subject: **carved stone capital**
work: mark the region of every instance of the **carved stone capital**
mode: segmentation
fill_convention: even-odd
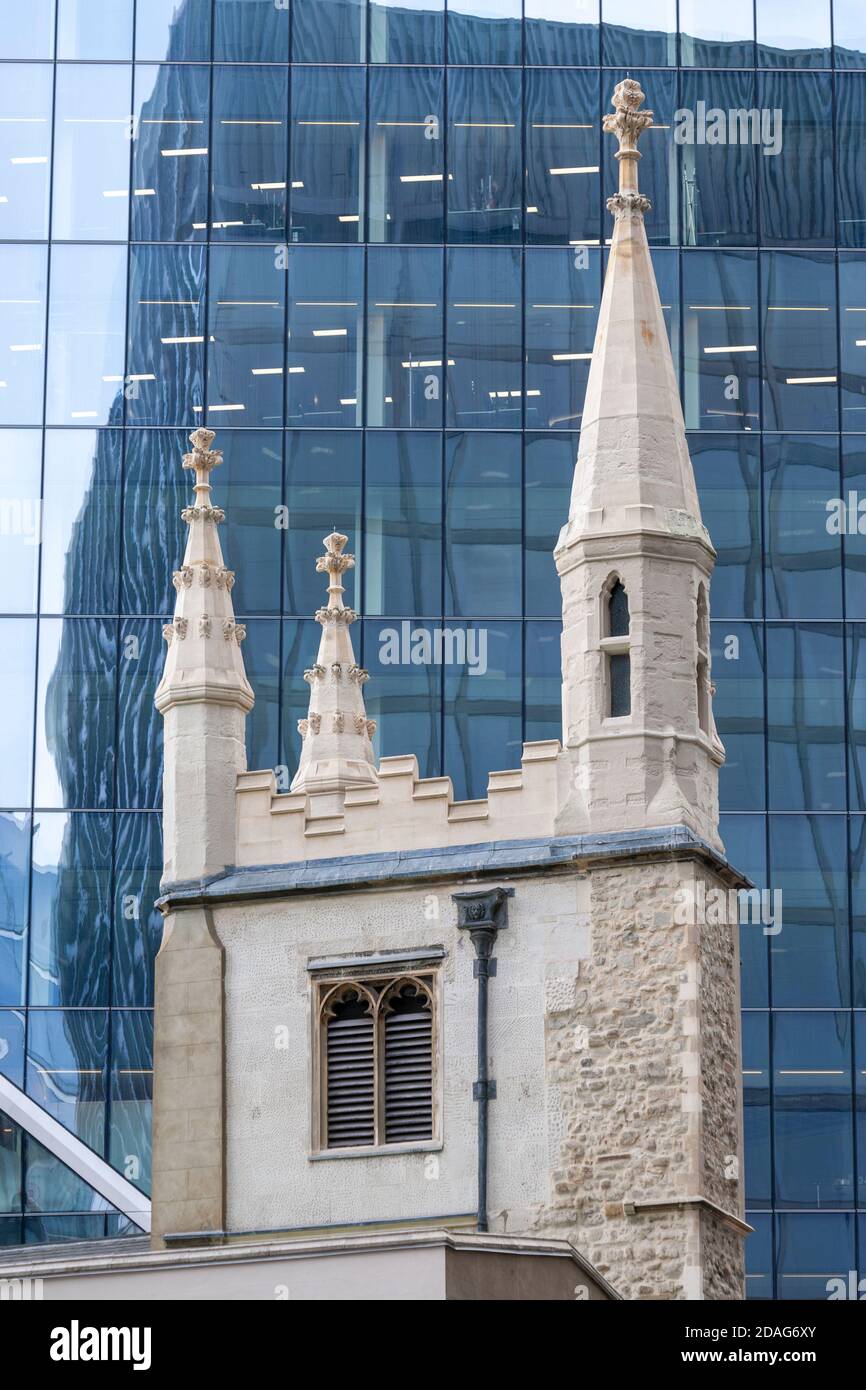
[[[338,608],[324,607],[317,610],[315,614],[316,621],[323,625],[332,622],[350,625],[356,621],[358,616],[357,612],[349,608]]]
[[[359,685],[363,685],[369,678],[369,673],[366,669],[362,668],[358,665],[354,665],[349,669],[348,674],[349,679]]]
[[[193,470],[203,470],[209,473],[212,469],[223,462],[222,451],[218,449],[214,450],[210,448],[215,436],[215,432],[205,428],[198,428],[189,437],[190,442],[193,446],[193,452],[183,456],[183,468]]]
[[[342,677],[342,673],[343,669],[341,663],[335,662],[330,667],[332,682],[335,683],[339,683]]]
[[[640,157],[636,144],[644,130],[653,124],[653,111],[638,109],[646,98],[639,83],[632,79],[625,79],[616,86],[612,99],[614,113],[606,115],[603,119],[604,132],[616,134],[619,144],[616,158],[636,159]]]
[[[176,639],[181,641],[186,638],[188,627],[188,620],[183,617],[177,616],[169,623],[163,626],[162,631],[164,639],[170,644],[172,640]]]
[[[172,581],[175,589],[179,592],[182,587],[189,588],[193,581],[193,572],[192,567],[185,565],[181,569],[174,572],[172,577]]]
[[[317,679],[321,679],[325,674],[325,667],[317,663],[303,672],[304,680],[311,684]]]
[[[649,199],[644,194],[630,192],[616,193],[608,198],[606,204],[608,211],[615,215],[626,211],[633,212],[645,213],[651,209],[652,205]]]
[[[212,629],[212,620],[210,614],[201,614],[199,621],[199,635],[205,638],[210,638]]]
[[[191,524],[198,520],[210,520],[218,525],[226,519],[224,509],[207,505],[193,505],[183,509],[181,515],[184,522]]]
[[[345,715],[341,712],[335,712],[332,717],[332,724],[333,732],[339,734],[344,732],[345,722]]]
[[[225,619],[222,624],[223,636],[226,641],[236,640],[240,644],[245,638],[247,634],[246,626],[235,622],[231,619]]]
[[[224,566],[222,566],[215,571],[216,586],[220,588],[224,587],[230,592],[234,586],[235,580],[235,573]]]

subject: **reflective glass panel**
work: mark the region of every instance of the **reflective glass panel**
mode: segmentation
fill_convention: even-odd
[[[446,337],[448,385],[447,424],[472,428],[519,427],[522,422],[522,356],[520,253],[506,248],[450,250],[447,259],[448,308]]]
[[[846,826],[844,816],[786,816],[770,816],[770,863],[772,888],[781,891],[781,929],[769,937],[774,1005],[780,1009],[801,1008],[825,1009],[850,1004],[849,942]]]
[[[105,1095],[108,1031],[108,1011],[101,1009],[51,1009],[36,1011],[30,1015],[27,1050],[27,1093],[65,1126],[101,1155],[104,1151]]]
[[[593,65],[599,61],[599,0],[524,0],[525,60],[527,64],[544,66],[561,65]]]
[[[286,612],[303,618],[310,617],[322,606],[326,589],[314,566],[322,551],[322,539],[335,529],[350,536],[347,551],[354,553],[358,561],[361,510],[362,438],[360,433],[308,432],[298,431],[287,436],[286,495],[291,498],[286,550],[292,558],[286,569]],[[360,564],[343,575],[345,605],[358,610],[361,602]],[[321,631],[314,624],[311,648],[303,656],[304,664],[298,672],[299,678],[314,657]],[[303,712],[307,712],[310,688],[304,687],[306,694]]]
[[[767,1207],[772,1206],[771,1121],[771,1076],[769,1060],[769,1014],[762,1011],[746,1011],[742,1016],[743,1113],[744,1125],[746,1204]]]
[[[15,1007],[25,1001],[24,961],[28,908],[30,864],[31,823],[29,813],[0,813],[0,1003]],[[26,729],[20,733],[26,738]],[[14,1049],[8,1054],[14,1058]]]
[[[560,651],[561,625],[555,622],[529,622],[525,624],[525,660],[524,664],[525,704],[525,718],[524,739],[530,741],[561,738],[562,722],[562,681]]]
[[[241,63],[270,62],[287,62],[289,57],[289,22],[290,0],[214,0],[214,55],[215,60]]]
[[[725,763],[720,770],[719,785],[720,805],[723,811],[748,810],[764,807],[765,800],[764,687],[763,634],[758,624],[712,622],[711,626],[712,656],[712,676],[716,691],[713,703],[713,715],[726,752]]]
[[[764,501],[765,523],[766,616],[770,618],[835,618],[842,614],[841,542],[840,529],[828,519],[828,499],[838,498],[840,485],[838,440],[828,436],[775,438],[767,435],[764,445]]]
[[[177,0],[147,0],[136,5],[135,48],[135,61],[207,61],[210,56],[211,0],[186,0],[179,6]]]
[[[768,741],[771,807],[782,810],[841,810],[845,809],[844,704],[842,685],[842,644],[840,634],[833,626],[778,624],[767,629]]]
[[[830,74],[770,72],[757,75],[757,106],[761,109],[760,154],[758,160],[759,212],[763,245],[833,246],[834,236],[832,94]]]
[[[756,29],[758,62],[761,67],[829,67],[831,34],[830,0],[756,0]]]
[[[754,60],[754,25],[753,0],[728,0],[724,7],[720,7],[715,0],[679,0],[679,12],[681,39],[681,60],[684,65],[700,67],[750,67]]]
[[[0,0],[0,21],[3,37],[3,57],[10,59],[33,59],[54,57],[54,31],[56,0],[35,0],[24,9],[17,0]]]
[[[756,922],[751,900],[744,891],[739,894],[741,975],[741,1003],[743,1008],[767,1007],[769,1000],[769,936],[764,929],[770,922]],[[720,819],[720,829],[728,858],[761,892],[770,891],[767,869],[767,819],[763,816],[743,814],[723,814]],[[772,910],[773,901],[772,897],[759,901],[759,916],[769,918],[776,915]],[[768,903],[770,912],[763,912],[764,901]]]
[[[866,124],[866,74],[838,74],[836,81],[836,131],[835,135],[837,184],[837,241],[840,246],[861,247],[866,246],[866,197],[864,193],[863,160],[863,131]]]
[[[860,623],[851,623],[847,630],[847,702],[849,749],[848,757],[849,801],[852,810],[866,810],[866,627]]]
[[[30,944],[30,1005],[90,1006],[108,1003],[111,857],[111,818],[105,815],[76,813],[69,815],[42,813],[34,819],[31,921]]]
[[[350,63],[364,60],[366,55],[367,0],[292,0],[292,58],[294,63]]]
[[[525,270],[525,313],[526,389],[525,420],[527,428],[577,428],[580,422],[595,332],[599,300],[600,255],[598,251],[545,250],[527,252]]]
[[[365,101],[364,68],[297,68],[293,70],[292,93],[291,186],[291,241],[356,242],[363,239],[363,164]]]
[[[24,1065],[24,1030],[25,1016],[21,1010],[3,1009],[0,1013],[0,1074],[10,1080],[19,1087],[23,1085]],[[0,1211],[9,1209],[8,1201],[4,1202],[3,1196],[0,1195]],[[4,1191],[0,1179],[0,1194]],[[0,1140],[0,1152],[4,1146]],[[0,1155],[0,1165],[2,1165],[2,1155]]]
[[[466,432],[446,437],[445,484],[445,612],[469,617],[500,614],[515,615],[520,613],[521,581],[521,442],[519,434],[490,434]],[[476,636],[482,641],[486,629],[478,628]]]
[[[197,246],[132,246],[130,253],[127,372],[123,387],[128,424],[154,424],[199,423],[203,401],[205,341],[204,280],[206,259],[205,248]]]
[[[287,347],[287,424],[318,427],[349,426],[362,424],[363,390],[363,252],[358,248],[292,248],[289,276],[289,333]]]
[[[47,281],[47,254],[44,246],[0,245],[0,378],[0,424],[40,424],[42,420],[42,403],[44,384],[45,305]]]
[[[0,191],[0,239],[43,239],[47,238],[49,174],[51,149],[52,68],[48,66],[4,64],[0,68],[0,166],[3,170],[3,182]]]
[[[487,64],[513,64],[521,61],[521,34],[522,0],[447,0],[448,63]]]
[[[49,323],[49,353],[46,410],[47,423],[61,425],[93,425],[122,423],[124,403],[124,364],[127,251],[123,246],[71,245],[53,247]]]
[[[0,621],[0,632],[6,644],[3,664],[0,668],[0,704],[6,714],[0,725],[0,805],[7,807],[23,807],[28,805],[31,791],[33,711],[35,674],[36,636],[34,620],[26,618],[5,618]]]
[[[440,248],[370,248],[367,269],[367,425],[418,428],[441,426],[444,376],[442,357],[444,325],[443,300],[443,258]]]
[[[455,799],[474,799],[486,796],[490,772],[519,767],[522,748],[522,668],[519,624],[499,621],[488,625],[468,623],[465,627],[450,625],[450,630],[456,633],[451,653],[446,652],[443,664],[445,713],[445,771],[452,778]]]
[[[441,438],[440,434],[386,431],[369,442],[365,475],[365,573],[364,610],[365,614],[406,615],[439,614],[442,610],[442,535]]]
[[[762,129],[759,118],[750,114],[754,110],[755,80],[753,72],[685,72],[682,77],[681,102],[674,124],[674,142],[681,146],[681,173],[683,236],[685,245],[714,246],[754,244],[757,239],[757,165]]]
[[[102,618],[43,619],[40,624],[38,666],[35,804],[41,807],[103,808],[112,805],[114,776],[116,620]],[[82,730],[87,730],[87,740],[82,740]]]
[[[442,63],[444,59],[444,0],[370,0],[369,9],[370,43],[371,62],[397,64]]]
[[[860,0],[833,0],[833,9],[835,56],[835,67],[866,67],[866,14]]]
[[[111,1015],[111,1062],[109,1082],[110,1116],[108,1160],[145,1194],[151,1191],[151,1123],[153,1080],[153,1021],[150,1011],[114,1009]]]
[[[126,241],[128,234],[129,216],[130,140],[132,133],[131,66],[104,65],[92,66],[75,64],[57,67],[56,80],[54,147],[54,175],[52,193],[52,235],[57,239]]]
[[[524,451],[524,527],[525,611],[527,615],[561,618],[562,604],[560,584],[553,559],[553,551],[568,508],[578,446],[578,435],[569,433],[558,435],[526,435]]]
[[[597,74],[552,69],[531,71],[526,76],[526,238],[529,243],[571,244],[588,242],[599,244],[601,180],[600,176],[598,111],[599,95]]]
[[[58,59],[129,59],[132,55],[132,39],[134,0],[100,0],[96,4],[91,0],[58,0],[56,55]]]
[[[369,240],[375,242],[441,242],[443,238],[444,189],[444,144],[443,133],[444,75],[442,70],[376,68],[370,73],[369,161]]]
[[[828,524],[839,528],[844,537],[846,614],[849,618],[866,619],[866,439],[858,437],[842,437],[842,454],[843,482],[840,496],[828,499]]]
[[[454,68],[448,70],[449,131],[448,136],[448,239],[453,242],[519,242],[521,231],[521,140],[520,136],[521,72],[508,69]]]
[[[121,431],[50,430],[45,433],[42,569],[40,596],[41,612],[53,614],[74,613],[94,614],[116,612],[119,550]]]
[[[837,428],[837,344],[835,267],[832,255],[776,252],[763,254],[761,271],[764,369],[763,394],[764,428],[798,431],[823,431]]]
[[[0,496],[2,503],[0,514],[0,611],[19,614],[35,612],[40,552],[41,517],[41,436],[38,430],[1,430],[0,435]]]
[[[840,1011],[801,1012],[778,1012],[772,1017],[773,1039],[775,1199],[777,1208],[845,1208],[854,1204],[853,1157],[851,1015]]]
[[[371,679],[364,692],[368,716],[377,722],[373,742],[375,759],[398,754],[409,747],[417,755],[421,777],[434,777],[442,774],[441,723],[443,664],[446,654],[443,626],[418,618],[403,618],[391,620],[369,620],[364,623],[364,665],[370,672]]]
[[[212,426],[215,422],[246,426],[280,426],[283,413],[283,363],[285,271],[276,267],[273,247],[212,247],[209,261],[207,422]]]
[[[114,1005],[144,1007],[153,1005],[153,963],[162,938],[163,918],[155,906],[163,864],[161,824],[159,815],[121,814],[116,819],[113,939],[111,997]]]
[[[215,241],[252,239],[282,240],[285,232],[286,206],[288,75],[285,67],[259,65],[255,67],[215,67],[213,74],[213,119],[211,165],[212,195],[212,236]]]
[[[675,73],[657,71],[641,72],[632,70],[630,76],[639,81],[646,95],[645,109],[652,109],[655,123],[646,130],[641,139],[641,162],[639,168],[640,191],[650,198],[651,208],[645,215],[646,234],[651,245],[676,245],[678,238],[677,216],[678,146],[672,135],[675,125],[675,113],[678,108]],[[613,194],[619,186],[619,164],[615,157],[618,142],[605,134],[603,141],[602,177],[604,198]],[[602,108],[604,112],[610,110],[612,83],[605,74],[605,89],[602,93]],[[604,235],[606,242],[612,234],[612,219],[606,211],[604,217]]]
[[[759,316],[756,254],[747,252],[703,252],[685,254],[682,259],[684,307],[685,403],[686,425],[691,429],[756,430],[759,426]]]
[[[602,60],[605,65],[617,67],[638,64],[654,66],[673,65],[676,60],[676,0],[602,0]]]
[[[162,635],[163,618],[148,619],[127,619],[120,623],[118,666],[118,770],[116,802],[120,806],[158,808],[161,803],[163,721],[153,702],[153,693],[160,680],[165,660],[165,645]]]
[[[208,195],[208,122],[210,75],[207,67],[171,65],[135,67],[135,137],[133,145],[132,239],[138,241],[184,241],[205,239]]]
[[[712,578],[711,609],[713,619],[759,617],[761,613],[762,575],[759,439],[755,437],[705,434],[690,434],[688,443],[699,494],[702,518],[712,537],[717,556]]]

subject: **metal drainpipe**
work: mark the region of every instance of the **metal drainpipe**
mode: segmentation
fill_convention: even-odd
[[[496,1082],[488,1076],[488,981],[496,972],[497,963],[493,951],[498,931],[507,926],[507,899],[514,896],[514,889],[497,888],[490,890],[469,891],[453,894],[452,899],[458,906],[458,928],[468,931],[476,954],[473,972],[478,981],[477,1002],[477,1078],[473,1086],[473,1099],[478,1104],[477,1127],[477,1152],[478,1198],[477,1229],[482,1233],[488,1231],[488,1104],[496,1095]]]

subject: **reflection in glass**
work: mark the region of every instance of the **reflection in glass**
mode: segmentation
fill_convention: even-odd
[[[444,184],[444,142],[442,129],[444,92],[443,70],[420,68],[410,69],[378,68],[371,70],[369,136],[370,183],[369,240],[375,242],[441,242],[443,238]]]
[[[127,251],[123,246],[69,245],[53,247],[49,323],[49,356],[47,382],[46,419],[49,424],[113,424],[122,422],[124,397],[124,308],[126,296]]]
[[[525,611],[528,615],[561,618],[562,604],[560,585],[553,558],[553,551],[568,508],[578,444],[577,434],[526,435],[524,449],[524,525]]]
[[[366,30],[367,13],[366,0],[292,0],[292,62],[297,63],[348,63],[364,61],[366,54]]]
[[[76,813],[65,815],[42,813],[34,819],[31,921],[29,948],[30,964],[30,1004],[84,1007],[108,1003],[111,854],[111,818],[106,815]]]
[[[132,240],[137,241],[178,241],[203,240],[206,236],[208,189],[208,116],[210,81],[207,67],[172,65],[135,67],[135,138],[133,144]]]
[[[775,1199],[777,1208],[842,1208],[854,1205],[851,1046],[851,1015],[844,1012],[778,1012],[772,1018],[773,1040]]]
[[[0,497],[4,498],[6,521],[3,527],[0,549],[0,611],[18,614],[35,612],[40,553],[41,511],[40,493],[41,487],[41,438],[38,430],[1,430],[0,435]]]
[[[600,183],[598,111],[599,97],[597,73],[550,70],[529,71],[526,76],[526,238],[529,243],[599,244]]]
[[[765,561],[767,618],[835,618],[842,612],[840,527],[829,523],[827,502],[838,497],[840,484],[838,440],[832,438],[792,436],[781,438],[765,437],[764,458]]]
[[[841,636],[835,627],[804,624],[797,625],[779,624],[767,628],[767,706],[771,808],[783,810],[843,810],[845,806],[844,697],[841,681],[843,666]]]
[[[866,441],[858,437],[842,437],[842,487],[839,499],[844,505],[844,512],[832,507],[828,511],[839,517],[844,536],[844,544],[846,617],[858,619],[866,618],[866,508],[862,505],[866,498]]]
[[[365,573],[364,612],[368,615],[417,615],[441,613],[442,601],[441,438],[439,434],[388,431],[376,436],[374,447],[369,448],[366,461],[365,526]]]
[[[137,808],[158,808],[161,803],[162,781],[163,720],[153,702],[153,694],[160,679],[165,660],[165,646],[162,634],[163,618],[126,619],[121,622],[118,667],[118,764],[116,802],[117,806]]]
[[[213,56],[215,60],[239,63],[289,62],[289,0],[232,0],[214,0],[214,49]]]
[[[726,758],[719,777],[720,806],[724,812],[762,808],[765,802],[764,695],[763,639],[760,626],[751,624],[713,622],[711,635],[713,680],[716,688],[713,706],[714,718],[726,752]]]
[[[42,406],[44,379],[45,304],[47,278],[47,255],[45,246],[31,245],[0,245],[0,283],[3,287],[0,306],[0,424],[41,424]]]
[[[559,65],[576,66],[595,65],[599,60],[599,0],[524,0],[525,61],[528,65],[549,66]]]
[[[746,1011],[742,1016],[743,1110],[746,1204],[767,1207],[772,1206],[771,1133],[771,1078],[769,1058],[769,1013],[761,1011]]]
[[[0,672],[0,706],[5,713],[0,725],[0,807],[23,807],[28,805],[31,790],[33,713],[36,642],[35,622],[28,618],[5,618],[0,621],[0,630],[4,643],[4,659]]]
[[[676,90],[676,74],[662,71],[636,72],[632,70],[630,75],[640,82],[647,95],[645,106],[654,112],[654,122],[641,137],[640,190],[651,200],[651,209],[645,215],[646,233],[651,245],[676,245],[678,237],[677,226],[677,162],[679,147],[672,137],[675,123],[674,115],[679,106]],[[603,140],[603,188],[605,197],[615,192],[619,184],[619,165],[615,157],[616,141],[605,136]],[[601,95],[604,110],[610,110],[610,92],[606,89]],[[606,239],[610,237],[612,221],[606,212],[604,222]],[[640,10],[646,8],[640,0]]]
[[[500,622],[487,624],[469,623],[457,632],[465,633],[465,652],[472,662],[458,659],[444,664],[445,767],[452,780],[456,800],[486,797],[490,772],[519,767],[522,749],[521,705],[522,669],[519,624]]]
[[[272,241],[283,239],[286,220],[286,200],[288,77],[287,68],[260,65],[253,68],[215,66],[213,73],[213,119],[211,165],[212,193],[212,234],[215,241],[260,238]]]
[[[153,1005],[153,965],[162,938],[163,918],[154,905],[158,896],[163,863],[161,823],[159,815],[121,814],[116,817],[116,830],[111,997],[114,1006],[148,1007]]]
[[[16,1009],[1,1009],[0,1014],[0,1075],[10,1080],[19,1087],[23,1086],[24,1066],[24,1035],[25,1015],[23,1011]],[[8,1156],[9,1142],[0,1137],[0,1212],[11,1209],[7,1198],[3,1195],[8,1192],[8,1188],[4,1189],[4,1163],[3,1152],[5,1147]],[[0,1115],[0,1136],[6,1133],[3,1124],[3,1117]]]
[[[837,374],[836,289],[833,255],[775,252],[762,255],[762,302],[764,370],[763,393],[764,428],[798,431],[826,431],[838,427]]]
[[[31,828],[31,819],[28,813],[3,812],[0,816],[0,1003],[15,1007],[25,1001],[24,958],[28,910]],[[21,730],[22,737],[26,737],[26,730]]]
[[[360,68],[298,68],[293,71],[292,92],[291,186],[291,241],[357,242],[363,239],[363,216],[365,96],[364,69]]]
[[[283,362],[285,271],[276,269],[273,247],[212,247],[209,261],[207,422],[212,428],[215,422],[246,426],[280,426],[283,412]]]
[[[866,74],[839,74],[836,80],[836,132],[835,137],[837,181],[837,241],[840,246],[863,247],[866,243],[866,204],[862,166],[863,154],[863,131],[866,124]],[[856,258],[846,258],[849,263]]]
[[[866,15],[860,0],[833,0],[834,55],[836,68],[866,68]]]
[[[145,1194],[150,1193],[152,1092],[153,1088],[153,1031],[152,1014],[143,1010],[113,1009],[111,1015],[111,1065],[109,1082],[110,1116],[108,1160]]]
[[[831,33],[830,0],[756,0],[756,29],[758,62],[761,67],[829,67]]]
[[[757,256],[750,252],[686,253],[682,259],[684,308],[685,378],[685,414],[688,429],[752,430],[759,428],[759,362]]]
[[[728,858],[757,888],[765,889],[769,887],[767,874],[766,833],[767,821],[764,816],[741,814],[723,814],[720,819],[720,829]],[[741,898],[740,950],[741,960],[741,1004],[744,1009],[766,1007],[769,1002],[769,937],[764,934],[763,924],[754,924],[747,899]]]
[[[112,619],[42,619],[39,634],[36,750],[35,805],[42,807],[104,808],[113,804],[114,784],[116,620]]]
[[[520,436],[513,433],[486,434],[466,432],[446,437],[445,484],[445,612],[467,616],[519,614],[521,589],[521,479]]]
[[[451,249],[447,258],[448,307],[446,336],[448,397],[447,404],[447,424],[469,428],[520,427],[522,422],[521,315],[520,252],[505,248]]]
[[[205,248],[198,246],[133,246],[130,251],[127,376],[123,388],[129,425],[199,423],[204,389],[204,279],[206,259]]]
[[[148,0],[136,6],[135,61],[208,61],[210,54],[210,35],[211,7],[210,0],[172,0]]]
[[[58,59],[129,59],[132,55],[132,37],[134,0],[101,0],[95,5],[92,0],[58,0],[56,55]]]
[[[370,0],[369,9],[370,41],[370,60],[374,63],[407,64],[442,63],[444,59],[444,0]]]
[[[755,79],[753,73],[683,72],[680,109],[689,116],[679,116],[675,125],[675,139],[687,137],[681,145],[681,173],[684,244],[714,246],[754,244],[757,239],[756,164],[759,158],[759,138],[762,132],[758,120],[749,116],[755,105]],[[732,126],[729,112],[733,113],[736,124]]]
[[[508,69],[454,68],[448,70],[449,131],[448,136],[448,239],[452,242],[518,242],[521,229],[521,141],[520,134],[521,72]]]
[[[529,622],[525,624],[525,719],[524,740],[531,741],[561,738],[562,724],[561,623],[555,622]]]
[[[2,18],[3,56],[8,59],[29,59],[52,58],[54,54],[54,35],[56,0],[35,0],[24,9],[17,0],[3,0],[0,4],[0,18]]]
[[[847,644],[847,708],[849,747],[848,751],[849,805],[852,810],[866,810],[866,627],[859,623],[853,623],[848,626],[846,638]],[[858,892],[862,892],[862,860],[857,883]]]
[[[121,431],[48,430],[45,444],[42,567],[40,606],[42,613],[115,613],[117,608],[118,556],[119,543]]]
[[[363,252],[359,249],[293,248],[289,272],[289,333],[287,347],[287,423],[319,427],[360,425],[362,421],[363,393]]]
[[[849,1005],[849,942],[847,889],[847,855],[845,818],[840,816],[787,816],[770,816],[770,855],[772,887],[782,892],[783,930],[769,937],[774,1005],[779,1008],[824,1008]]]
[[[618,67],[639,64],[661,67],[674,64],[676,60],[676,0],[602,0],[602,60],[605,65]]]
[[[105,1075],[107,1059],[108,1011],[103,1009],[68,1010],[51,1009],[34,1011],[29,1017],[26,1084],[27,1093],[68,1129],[101,1155],[104,1151],[105,1098]]]
[[[521,34],[522,0],[447,0],[448,62],[452,64],[514,64],[521,62]]]
[[[757,74],[757,106],[768,113],[769,141],[762,125],[762,153],[758,160],[759,210],[763,245],[833,246],[834,223],[833,172],[833,131],[829,117],[833,104],[830,74],[769,72]]]
[[[684,65],[696,67],[750,67],[754,60],[754,25],[753,0],[727,0],[723,8],[714,0],[679,0],[679,11],[681,38],[681,60]]]
[[[810,1212],[801,1214],[788,1213],[775,1216],[777,1273],[775,1297],[780,1300],[826,1300],[828,1295],[828,1279],[840,1278],[847,1289],[850,1270],[857,1268],[854,1250],[854,1220],[851,1214]]]
[[[398,754],[409,747],[417,757],[421,777],[434,777],[442,774],[441,735],[440,731],[442,698],[443,664],[435,659],[437,633],[442,634],[442,628],[420,618],[364,621],[364,664],[372,677],[365,689],[365,703],[369,717],[376,721],[377,727],[373,742],[376,760]]]
[[[106,240],[125,241],[128,233],[131,117],[131,67],[106,64],[97,66],[77,65],[58,66],[56,73],[54,148],[54,175],[52,193],[52,236],[61,239]]]
[[[711,605],[713,619],[761,617],[762,574],[759,439],[755,436],[736,437],[702,433],[689,435],[688,443],[700,499],[702,519],[711,535],[717,554],[712,580]]]
[[[408,428],[441,427],[444,374],[443,365],[443,262],[440,248],[371,248],[368,257],[367,280],[367,425],[396,426]]]
[[[0,191],[0,239],[43,239],[47,238],[49,178],[51,146],[52,70],[50,66],[2,64],[0,68],[0,166],[3,170],[3,182]]]
[[[580,424],[595,331],[599,300],[600,253],[587,251],[579,257],[569,250],[527,251],[525,269],[526,427],[575,429]]]
[[[316,558],[322,553],[322,538],[335,529],[350,536],[348,550],[356,555],[356,566],[343,576],[345,606],[360,608],[360,539],[362,438],[360,432],[342,433],[298,431],[288,435],[286,463],[286,495],[292,498],[286,548],[292,559],[286,567],[286,612],[302,618],[311,617],[324,601],[322,579],[315,569]],[[300,675],[316,651],[319,630],[316,624],[312,650],[307,652]],[[304,714],[309,706],[309,687],[306,691]]]

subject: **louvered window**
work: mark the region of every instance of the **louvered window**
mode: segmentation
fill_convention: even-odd
[[[397,1145],[435,1140],[435,1034],[434,979],[432,975],[392,976],[385,978],[319,982],[321,1105],[318,1126],[320,1147],[329,1150]]]

